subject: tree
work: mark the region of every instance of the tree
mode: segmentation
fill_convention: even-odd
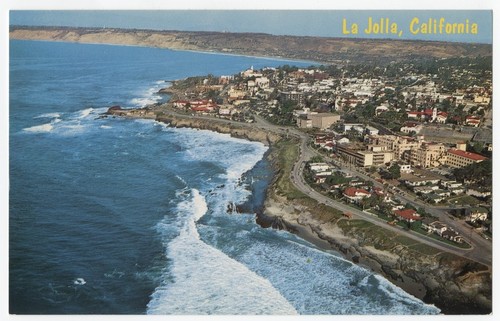
[[[474,163],[462,168],[458,168],[454,169],[453,173],[458,181],[468,181],[479,184],[485,186],[491,186],[492,182],[492,163],[491,159],[488,159],[478,163]]]
[[[400,169],[399,165],[395,164],[394,164],[386,170],[381,173],[382,178],[387,179],[399,179],[401,176]]]
[[[372,203],[372,197],[364,197],[366,198],[362,198],[359,203],[360,203],[360,204],[362,208],[362,210],[365,210],[366,208],[371,207]]]
[[[422,216],[426,216],[427,214],[424,208],[420,207],[419,207],[417,211],[417,213],[421,215]]]
[[[393,164],[388,170],[391,175],[393,179],[399,179],[401,177],[400,166],[396,164]]]
[[[315,156],[314,156],[310,159],[310,163],[323,163],[324,161],[323,157],[318,155]]]
[[[480,142],[474,142],[471,147],[472,147],[472,151],[475,153],[481,153],[484,147],[484,144]]]

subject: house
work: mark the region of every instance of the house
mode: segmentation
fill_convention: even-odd
[[[403,220],[411,223],[412,222],[417,221],[422,219],[418,213],[415,210],[411,209],[402,209],[394,211],[394,213],[399,220]]]
[[[407,112],[407,117],[413,119],[418,119],[422,121],[435,121],[437,118],[438,113],[436,108],[431,108],[433,109],[427,108],[429,109],[425,109],[422,111],[411,111]]]
[[[178,100],[173,102],[173,106],[176,108],[182,108],[186,107],[189,103],[189,101],[185,100]]]
[[[467,116],[465,120],[465,125],[467,126],[478,127],[480,124],[480,118],[476,116]]]
[[[269,79],[266,77],[260,77],[255,79],[255,83],[259,88],[264,89],[269,88]]]
[[[417,186],[413,188],[413,191],[417,194],[428,194],[432,193],[436,188],[437,190],[437,186]]]
[[[465,187],[461,186],[462,187],[458,187],[450,188],[449,191],[450,191],[452,195],[456,195],[461,194],[465,192]]]
[[[436,193],[431,193],[426,195],[425,194],[425,199],[429,201],[431,203],[437,203],[442,202],[445,198],[444,196],[435,194]]]
[[[438,184],[440,180],[439,178],[431,177],[421,177],[409,174],[408,174],[406,178],[405,177],[404,182],[407,186],[412,187],[427,185],[432,186],[432,185],[436,185]]]
[[[434,190],[434,192],[437,196],[438,195],[444,197],[449,197],[451,195],[450,191],[447,190],[438,189]]]
[[[356,130],[358,133],[363,134],[365,130],[365,128],[363,124],[355,123],[344,123],[343,125],[344,133],[346,133],[351,130]]]
[[[389,109],[388,107],[384,105],[379,105],[381,106],[376,107],[375,111],[375,115],[377,116],[382,113],[388,111]]]
[[[373,194],[378,196],[379,197],[385,202],[387,202],[390,198],[388,194],[384,192],[382,188],[378,187],[374,187],[372,190],[372,192]]]
[[[344,137],[342,138],[337,140],[337,144],[346,144],[350,143],[350,140],[348,138]]]
[[[417,133],[419,133],[422,129],[423,128],[421,124],[414,122],[405,122],[401,128],[400,127],[400,131],[404,133],[409,134],[412,132]]]
[[[442,180],[440,183],[440,185],[444,188],[452,189],[457,188],[458,188],[462,187],[462,183],[458,182],[454,180]]]
[[[327,143],[322,147],[326,150],[329,151],[333,151],[333,149],[335,145],[333,142],[329,142]]]
[[[320,174],[315,174],[314,179],[316,184],[320,184],[325,183],[326,179],[331,175],[326,175],[323,173],[318,173]]]
[[[491,191],[488,187],[481,186],[477,186],[473,187],[468,187],[465,194],[481,198],[485,198],[486,197],[491,196]]]
[[[471,208],[467,220],[471,222],[482,221],[488,220],[487,219],[488,215],[488,211],[486,208],[482,207],[474,207],[476,208]]]
[[[376,128],[372,126],[366,126],[366,129],[365,130],[368,135],[377,135],[379,134],[379,130]]]
[[[429,230],[431,224],[437,221],[435,217],[425,217],[421,220],[422,224],[421,227],[426,230]]]
[[[371,193],[366,190],[358,188],[352,187],[348,187],[350,188],[345,189],[343,193],[343,196],[350,202],[358,202],[363,199],[367,197],[370,197]]]
[[[309,167],[311,170],[311,171],[318,172],[323,171],[327,171],[331,168],[330,167],[327,163],[311,163],[310,162]]]
[[[448,227],[440,222],[439,221],[435,221],[428,225],[428,231],[434,233],[439,234],[437,235],[442,236],[444,232],[448,230]]]
[[[463,243],[463,238],[455,231],[451,230],[447,230],[443,232],[441,236],[444,238],[457,243]]]
[[[437,112],[436,121],[438,123],[442,123],[442,124],[446,123],[447,117],[448,119],[448,114],[445,112],[439,112],[438,114]]]
[[[399,165],[400,167],[400,172],[403,173],[412,173],[413,171],[410,164],[401,164]]]

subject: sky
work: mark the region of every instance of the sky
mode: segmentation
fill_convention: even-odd
[[[192,31],[247,32],[259,32],[280,35],[286,35],[363,38],[384,38],[485,43],[492,43],[492,33],[493,27],[492,10],[306,10],[208,10],[158,10],[154,11],[142,10],[56,10],[42,11],[16,10],[10,11],[10,25],[53,26],[102,27]],[[470,25],[476,22],[478,30],[477,34],[412,34],[409,29],[410,22],[416,17],[422,22],[443,17],[448,23],[464,23],[468,20]],[[376,22],[383,18],[388,18],[390,23],[396,23],[403,32],[401,36],[389,34],[369,35],[363,32],[367,26],[369,16]],[[352,23],[356,23],[359,28],[359,34],[343,34],[343,19],[345,19],[348,31]]]

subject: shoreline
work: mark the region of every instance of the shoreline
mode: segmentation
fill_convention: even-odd
[[[137,44],[107,43],[109,42],[95,42],[75,41],[52,39],[31,39],[15,38],[11,38],[8,40],[25,41],[50,42],[63,43],[69,43],[87,45],[95,45],[118,46],[131,47],[146,48],[175,51],[178,52],[185,52],[206,54],[213,55],[218,55],[240,57],[253,58],[267,60],[274,60],[281,61],[287,63],[307,63],[313,65],[332,64],[331,62],[325,61],[320,61],[301,59],[297,59],[289,58],[282,56],[272,56],[254,55],[241,53],[233,53],[221,51],[212,51],[193,49],[187,49],[172,47],[166,47]]]
[[[309,36],[275,35],[260,33],[225,33],[221,32],[150,30],[111,28],[106,29],[94,28],[79,28],[59,26],[11,26],[9,30],[9,39],[28,40],[39,40],[94,44],[127,45],[199,52],[274,59],[278,57],[283,60],[322,64],[342,64],[354,62],[370,62],[378,65],[381,61],[388,63],[392,61],[406,61],[410,58],[415,59],[443,58],[461,56],[473,57],[478,56],[491,56],[492,48],[490,44],[434,41],[428,40],[354,38]]]
[[[279,180],[285,175],[284,170],[279,158],[283,150],[284,135],[278,133],[274,133],[250,124],[234,122],[216,118],[182,115],[164,108],[167,104],[141,109],[108,111],[108,115],[151,119],[168,124],[173,127],[180,128],[186,127],[212,131],[230,135],[236,138],[258,141],[270,147],[264,156],[273,169],[273,175],[267,189],[262,210],[257,211],[256,223],[265,228],[284,229],[313,244],[323,251],[333,251],[349,261],[381,276],[411,295],[439,308],[443,314],[491,314],[491,271],[481,264],[419,244],[415,241],[410,242],[402,236],[370,229],[372,224],[359,220],[348,220],[333,209],[323,205],[308,197],[287,198],[281,194]]]

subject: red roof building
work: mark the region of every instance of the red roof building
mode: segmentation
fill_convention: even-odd
[[[349,187],[344,190],[343,195],[345,198],[352,202],[356,202],[361,200],[362,199],[371,195],[367,190],[355,188],[356,187]]]
[[[416,213],[416,211],[412,209],[404,209],[402,210],[398,210],[394,211],[394,214],[404,220],[411,223],[412,222],[417,221],[422,219],[418,213]]]
[[[471,126],[478,127],[480,123],[480,118],[475,116],[467,116],[465,120],[465,124]]]
[[[467,166],[474,163],[478,163],[488,159],[488,158],[478,154],[464,151],[457,149],[448,149],[447,154],[446,165],[457,168]]]

